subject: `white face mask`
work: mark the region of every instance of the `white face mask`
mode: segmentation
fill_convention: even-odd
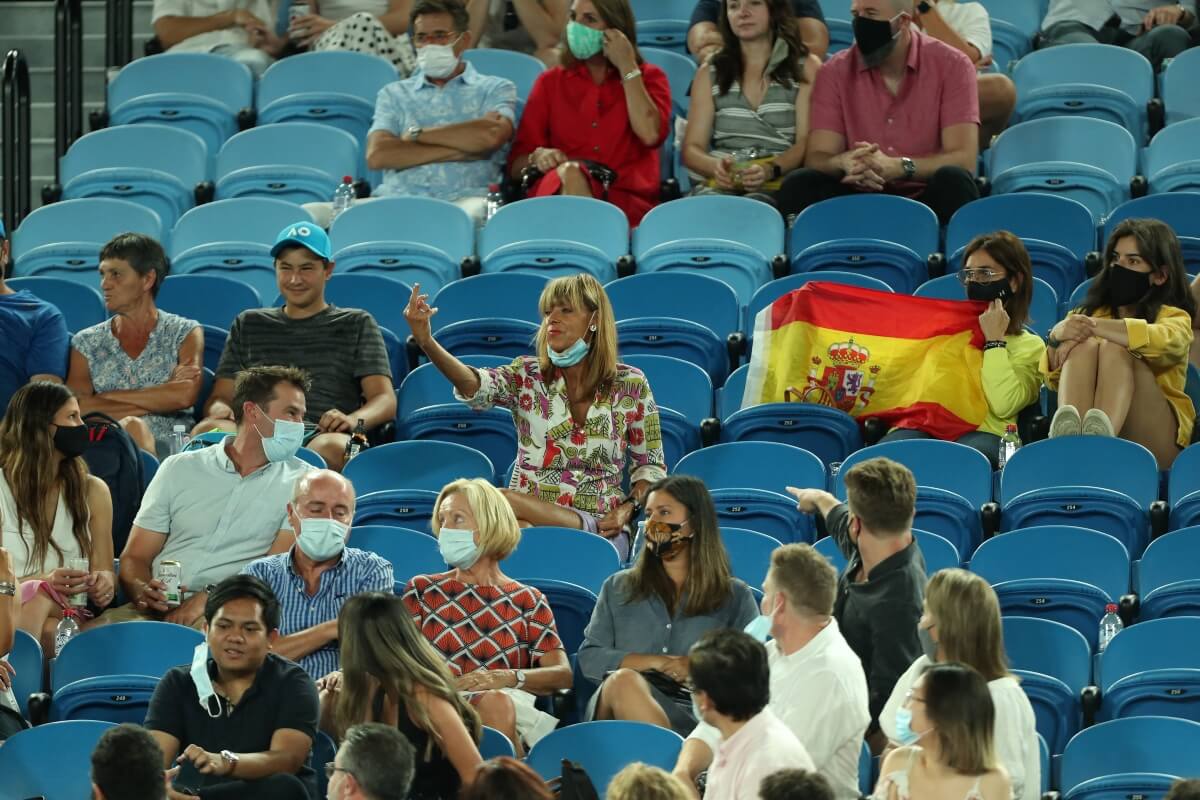
[[[438,80],[446,78],[453,74],[459,63],[459,57],[455,54],[453,45],[459,40],[444,45],[427,44],[417,49],[417,64],[427,77]]]
[[[221,703],[213,687],[207,664],[209,653],[207,642],[203,642],[195,647],[191,670],[191,677],[196,687],[200,705],[210,717],[215,719],[221,717]]]
[[[297,543],[304,554],[318,562],[327,561],[336,557],[344,550],[348,526],[334,519],[322,517],[300,519],[300,529],[297,535]]]

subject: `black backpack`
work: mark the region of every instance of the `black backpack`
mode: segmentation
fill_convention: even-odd
[[[88,427],[91,444],[85,452],[84,457],[92,474],[101,479],[108,485],[112,498],[112,535],[114,556],[119,557],[126,543],[143,495],[144,479],[143,464],[137,446],[119,423],[101,412],[91,412],[83,418]]]

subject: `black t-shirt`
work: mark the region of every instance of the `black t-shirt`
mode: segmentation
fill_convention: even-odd
[[[313,679],[299,665],[273,653],[269,653],[254,682],[231,712],[223,699],[218,698],[223,713],[215,720],[201,707],[195,685],[191,678],[189,665],[174,667],[166,673],[156,688],[149,707],[144,727],[171,735],[181,742],[181,750],[194,743],[212,754],[227,750],[240,754],[268,751],[275,731],[282,729],[295,729],[315,740],[319,718],[319,699]],[[180,785],[196,789],[230,781],[228,777],[203,776],[187,763],[177,779]],[[318,797],[315,772],[305,763],[296,775],[305,785],[311,797]],[[216,663],[209,659],[209,675],[216,676]]]
[[[698,0],[690,19],[689,28],[701,22],[717,23],[719,19],[720,6],[723,0]],[[825,22],[824,15],[818,0],[791,0],[791,4],[794,15],[799,18],[810,18]]]

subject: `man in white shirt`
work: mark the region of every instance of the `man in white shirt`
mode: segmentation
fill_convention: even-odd
[[[841,635],[833,613],[838,577],[832,565],[809,545],[791,544],[775,549],[764,585],[763,608],[767,613],[748,628],[774,637],[766,646],[770,671],[770,710],[796,736],[812,759],[816,770],[830,781],[838,800],[858,799],[858,762],[864,734],[870,720],[868,688],[861,661]],[[686,740],[674,770],[686,785],[694,786],[697,775],[709,766],[720,746],[721,734],[710,725],[700,724]]]
[[[154,33],[167,52],[213,53],[230,57],[246,65],[257,79],[282,51],[285,40],[274,33],[272,6],[268,0],[154,0],[152,18]]]

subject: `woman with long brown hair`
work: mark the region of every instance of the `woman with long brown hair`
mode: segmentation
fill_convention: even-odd
[[[66,386],[51,382],[36,382],[23,387],[13,395],[0,427],[0,544],[10,552],[23,593],[19,627],[39,638],[46,652],[54,653],[54,631],[73,595],[85,594],[93,606],[103,608],[113,601],[115,587],[111,531],[112,505],[108,485],[90,474],[82,455],[91,441],[74,394]],[[73,568],[72,561],[87,559],[87,569]]]
[[[671,728],[685,736],[697,725],[687,685],[689,674],[688,649],[707,631],[718,628],[742,628],[758,615],[758,606],[747,584],[732,576],[711,496],[703,482],[693,476],[673,475],[658,482],[647,492],[645,542],[634,567],[614,574],[605,581],[577,657],[583,676],[601,685],[588,704],[588,718],[637,720]]]
[[[481,761],[477,746],[481,730],[479,718],[470,705],[461,699],[446,664],[416,628],[401,598],[384,593],[363,593],[349,599],[339,615],[338,632],[342,670],[321,680],[323,717],[332,706],[333,726],[339,737],[350,727],[361,722],[380,722],[396,726],[413,745],[416,756],[416,768],[409,797],[415,800],[455,800],[461,786],[471,784]]]

